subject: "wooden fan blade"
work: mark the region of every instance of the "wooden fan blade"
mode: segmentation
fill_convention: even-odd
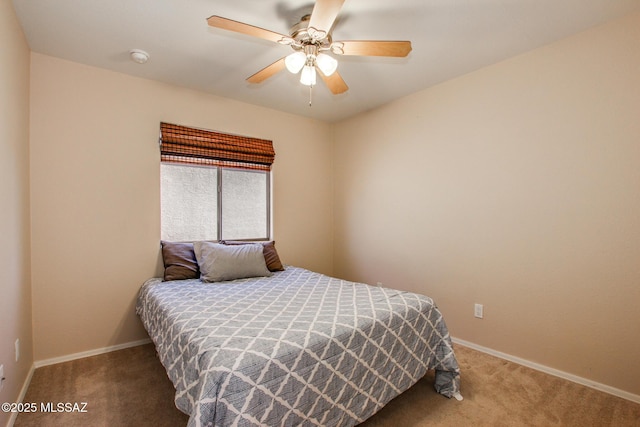
[[[406,57],[412,49],[410,41],[341,41],[333,43],[341,47],[344,55],[376,56],[399,57]]]
[[[223,29],[260,38],[275,42],[279,42],[284,39],[290,39],[290,37],[271,31],[229,19],[214,15],[207,19],[208,25],[214,27]]]
[[[281,71],[285,68],[285,59],[284,57],[266,67],[254,74],[245,80],[251,83],[260,83],[272,76]]]
[[[340,94],[345,92],[348,90],[348,86],[338,72],[334,72],[331,76],[326,76],[321,72],[317,73],[320,75],[327,86],[333,94]]]
[[[316,0],[310,19],[308,27],[321,31],[328,34],[336,18],[340,11],[345,0]]]

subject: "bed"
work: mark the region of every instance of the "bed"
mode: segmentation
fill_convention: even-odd
[[[448,398],[459,394],[459,370],[444,319],[431,299],[422,295],[342,280],[293,266],[286,266],[265,276],[206,283],[199,279],[165,280],[158,278],[148,280],[141,286],[136,309],[176,390],[175,402],[178,409],[190,416],[188,426],[242,426],[265,425],[352,426],[360,423],[374,414],[392,399],[413,385],[431,369],[435,370],[435,389]]]

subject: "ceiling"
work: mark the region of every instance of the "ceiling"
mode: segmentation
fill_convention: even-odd
[[[405,58],[359,57],[340,57],[338,70],[350,88],[345,94],[332,95],[320,79],[312,92],[313,106],[309,106],[309,88],[300,84],[297,76],[284,71],[258,85],[246,83],[246,78],[292,51],[290,47],[208,26],[206,20],[209,16],[218,15],[284,34],[303,15],[311,11],[314,3],[304,0],[273,1],[263,0],[14,0],[14,6],[31,49],[36,52],[131,75],[156,80],[245,102],[331,122],[340,120],[434,85],[640,9],[639,0],[346,0],[333,31],[333,40],[410,40],[414,50]],[[130,49],[143,49],[151,55],[149,61],[143,65],[132,62],[129,58]]]

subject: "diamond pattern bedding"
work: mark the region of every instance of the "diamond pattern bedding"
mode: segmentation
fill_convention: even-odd
[[[288,267],[270,277],[246,279],[211,284],[190,280],[164,282],[160,279],[149,279],[141,288],[136,309],[157,349],[160,359],[176,389],[175,401],[178,408],[190,416],[188,426],[352,426],[370,417],[396,396],[417,382],[428,369],[436,369],[436,390],[449,397],[459,392],[459,370],[443,318],[431,299],[422,295],[345,281],[295,267]]]

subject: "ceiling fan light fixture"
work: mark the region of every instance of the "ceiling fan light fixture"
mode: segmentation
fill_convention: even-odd
[[[315,0],[311,14],[304,15],[299,22],[290,27],[289,36],[219,16],[213,15],[207,19],[209,26],[259,38],[291,47],[295,52],[278,60],[247,78],[249,83],[260,83],[285,68],[296,75],[300,71],[300,83],[309,86],[310,93],[316,82],[317,74],[316,67],[332,93],[338,95],[347,91],[348,87],[337,70],[338,62],[334,56],[342,55],[359,56],[406,57],[411,50],[411,41],[364,40],[334,41],[331,32],[345,0]],[[321,52],[329,52],[327,56]]]
[[[338,65],[338,61],[334,58],[324,53],[319,53],[316,59],[316,63],[321,72],[327,77],[333,74],[336,70]]]
[[[288,71],[296,75],[304,66],[306,61],[306,57],[305,53],[301,51],[297,51],[289,55],[285,59],[285,65]]]
[[[300,81],[303,85],[310,86],[314,86],[316,83],[316,74],[315,67],[311,65],[305,65],[302,70],[301,74]]]

